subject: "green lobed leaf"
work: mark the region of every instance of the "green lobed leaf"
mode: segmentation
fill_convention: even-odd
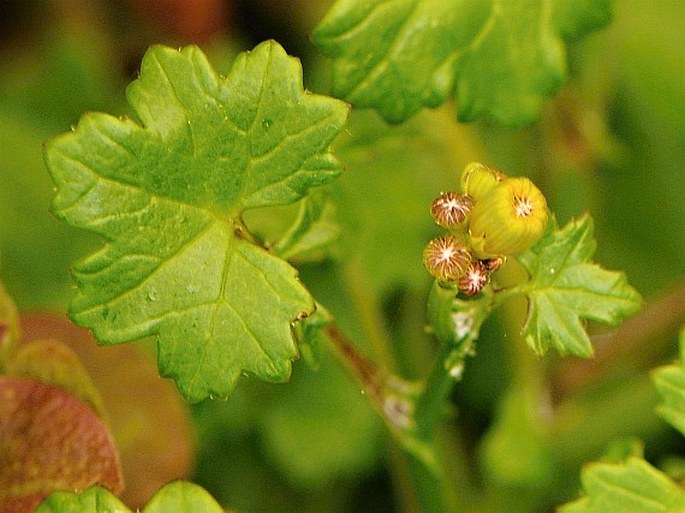
[[[529,303],[528,316],[524,328],[524,335],[528,344],[538,353],[545,353],[550,343],[562,354],[569,353],[588,358],[593,352],[592,345],[580,319],[587,319],[615,325],[624,318],[636,312],[641,306],[641,296],[629,285],[623,273],[605,270],[589,260],[597,247],[593,237],[594,226],[591,218],[587,215],[560,228],[553,218],[545,234],[532,248],[517,257],[531,276],[531,281],[524,287]]]
[[[680,333],[680,361],[676,364],[661,367],[653,371],[652,378],[654,384],[662,399],[662,403],[657,408],[657,412],[670,424],[685,436],[685,329]]]
[[[169,484],[160,489],[142,511],[144,513],[224,513],[221,507],[203,488],[188,482],[177,481]],[[99,487],[92,487],[79,494],[65,491],[54,492],[36,509],[36,513],[132,513],[127,507],[106,489]]]
[[[36,510],[35,513],[130,513],[130,511],[119,499],[106,489],[98,486],[94,486],[80,493],[64,491],[58,491],[54,492],[45,499]]]
[[[52,205],[56,215],[72,225],[101,234],[109,240],[101,250],[73,267],[79,289],[69,309],[75,322],[94,331],[96,338],[103,344],[119,343],[154,334],[158,336],[160,372],[175,379],[181,392],[193,402],[211,395],[228,396],[243,371],[269,381],[286,381],[297,353],[290,329],[299,312],[312,312],[315,304],[290,265],[251,242],[239,217],[245,209],[292,203],[306,194],[309,188],[331,182],[341,168],[327,148],[346,120],[348,108],[342,102],[303,91],[300,64],[273,41],[238,56],[226,78],[217,76],[198,47],[190,46],[178,51],[156,45],[143,58],[140,76],[127,90],[128,99],[142,123],[98,113],[84,114],[75,131],[48,142],[44,158],[59,189]]]
[[[512,0],[337,0],[314,33],[314,41],[320,49],[333,58],[333,92],[358,106],[376,108],[387,121],[398,122],[406,120],[423,107],[437,107],[452,93],[456,94],[459,120],[468,121],[483,117],[490,117],[504,124],[517,125],[532,121],[539,111],[544,98],[552,95],[566,79],[566,60],[564,39],[576,38],[607,23],[611,16],[610,1]]]
[[[685,511],[685,491],[661,472],[650,465],[643,458],[629,457],[624,463],[593,463],[583,470],[581,479],[586,496],[560,508],[558,513],[594,513],[617,512],[644,513],[673,513]]]

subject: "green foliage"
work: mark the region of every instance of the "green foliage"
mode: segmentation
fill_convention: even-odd
[[[531,276],[531,280],[522,288],[529,301],[529,309],[524,331],[526,342],[538,353],[545,353],[550,343],[562,354],[569,353],[587,358],[592,355],[593,349],[580,319],[588,319],[615,325],[627,316],[634,313],[640,308],[641,299],[638,293],[629,285],[623,273],[604,270],[590,260],[597,247],[593,237],[594,225],[590,216],[584,216],[560,229],[554,220],[550,222],[546,233],[538,243],[525,253],[517,257]]]
[[[296,278],[296,270],[249,240],[239,215],[246,209],[291,203],[306,194],[308,188],[330,182],[340,169],[326,148],[346,120],[347,108],[341,102],[303,92],[299,63],[270,41],[238,57],[226,79],[216,76],[198,47],[177,51],[157,46],[144,56],[140,77],[126,92],[142,124],[101,114],[86,114],[75,131],[50,141],[45,158],[59,189],[53,205],[56,214],[71,224],[104,235],[109,243],[99,252],[77,265],[73,272],[80,289],[69,310],[74,321],[93,330],[101,344],[120,343],[153,334],[158,335],[161,373],[175,378],[182,393],[192,401],[212,395],[228,396],[243,371],[268,380],[283,381],[289,377],[292,360],[297,354],[289,329],[299,312],[313,312],[313,300]]]
[[[651,513],[675,513],[683,511],[685,507],[685,491],[673,482],[665,475],[640,458],[630,457],[623,463],[593,463],[583,470],[582,479],[584,491],[588,495],[559,509],[559,513],[601,513],[610,512]]]
[[[274,254],[284,259],[289,260],[294,258],[300,260],[308,255],[319,253],[324,250],[340,236],[340,229],[334,220],[334,208],[333,204],[326,195],[319,191],[313,191],[301,203],[296,220],[290,228],[271,248]]]
[[[678,430],[681,434],[685,435],[685,329],[680,333],[680,360],[677,364],[661,367],[655,370],[652,376],[654,384],[662,398],[662,402],[658,407],[657,411],[666,421]]]
[[[80,493],[61,491],[53,492],[37,509],[35,513],[130,513],[130,511],[118,498],[106,489],[98,486],[87,489]]]
[[[457,3],[451,0],[402,0],[384,1],[337,0],[314,34],[315,44],[334,59],[333,92],[360,107],[375,107],[387,121],[398,122],[408,119],[422,107],[437,107],[452,93],[456,94],[459,120],[468,121],[486,116],[508,125],[518,125],[530,122],[537,116],[544,98],[553,94],[566,79],[566,58],[563,40],[578,37],[607,23],[611,16],[610,4],[607,0],[588,2],[584,0],[547,2],[540,0],[484,0]]]
[[[315,34],[316,44],[334,57],[334,88],[357,106],[374,106],[386,120],[408,122],[389,127],[373,112],[354,112],[343,135],[344,104],[302,91],[297,64],[272,42],[240,56],[226,79],[216,75],[195,48],[176,51],[156,47],[145,57],[141,78],[129,88],[130,109],[118,96],[142,47],[159,39],[131,21],[124,36],[110,24],[87,23],[45,38],[38,55],[0,37],[0,86],[0,250],[2,278],[20,307],[64,306],[72,291],[67,266],[107,240],[100,251],[75,267],[78,290],[70,313],[110,345],[151,334],[159,337],[159,366],[191,400],[229,394],[242,372],[277,382],[288,378],[292,358],[303,356],[287,388],[244,379],[229,402],[207,401],[194,405],[198,472],[193,476],[223,504],[244,511],[456,511],[484,513],[548,511],[577,493],[578,468],[615,438],[610,461],[591,465],[583,476],[587,495],[563,511],[684,511],[681,489],[643,461],[632,435],[643,437],[659,467],[675,481],[682,480],[682,460],[670,454],[680,438],[652,412],[657,398],[645,369],[669,359],[674,326],[682,320],[682,287],[650,304],[661,289],[672,286],[683,272],[682,163],[685,159],[682,37],[670,27],[685,14],[681,0],[666,0],[652,11],[636,0],[615,1],[616,20],[611,29],[566,51],[565,45],[608,23],[610,0],[339,0]],[[188,472],[193,446],[186,440],[181,458],[175,436],[188,430],[172,384],[159,378],[142,350],[140,366],[127,353],[145,346],[95,347],[87,336],[77,352],[98,390],[115,391],[115,406],[104,392],[105,417],[65,347],[46,338],[76,342],[50,323],[25,346],[19,345],[17,313],[0,293],[0,381],[30,378],[67,389],[110,421],[128,491],[144,481],[144,498],[118,500],[106,490],[53,496],[65,511],[103,510],[127,513],[147,503],[152,489]],[[564,228],[552,223],[542,243],[492,276],[492,285],[473,298],[435,288],[425,311],[430,278],[420,264],[422,248],[436,234],[427,207],[438,192],[456,190],[461,169],[474,160],[534,179]],[[606,342],[596,363],[537,356],[515,335],[525,320],[524,298],[530,306],[524,336],[538,354],[553,346],[561,353],[591,355],[585,320],[615,323],[638,308],[641,300],[622,275],[599,268],[591,259],[622,270],[648,299],[646,312]],[[244,9],[270,18],[287,47],[306,57],[304,30],[328,2],[247,2]],[[658,412],[683,431],[682,361],[652,374],[663,398]],[[72,133],[49,142],[46,157],[58,186],[55,212],[70,225],[48,217],[52,184],[40,161],[40,144],[88,111],[127,112],[134,120],[88,113]],[[228,42],[203,41],[203,50],[218,70],[229,70],[239,42],[242,16],[232,18]],[[449,108],[430,110],[455,95],[459,120],[484,118],[515,126],[542,117],[527,130],[505,130],[492,123],[457,125]],[[358,379],[353,384],[331,360],[332,332],[350,340],[343,367]],[[326,66],[314,58],[306,63],[308,85],[322,84]],[[59,435],[75,409],[38,424]],[[161,510],[182,510],[185,494],[168,494]],[[81,353],[84,347],[103,352],[95,372]],[[134,454],[139,473],[126,471],[127,454]],[[571,81],[556,100],[545,101],[567,78]],[[78,15],[103,15],[97,2]],[[28,412],[23,407],[7,414],[14,423]],[[595,219],[566,220],[587,209]],[[346,172],[338,164],[327,151],[331,142]],[[0,478],[9,471],[0,448]],[[386,455],[388,433],[399,440]],[[245,328],[225,316],[234,309]],[[57,484],[79,490],[90,484]],[[26,439],[10,433],[10,445]],[[32,437],[32,449],[48,452]]]
[[[198,486],[191,483],[178,481],[169,484],[159,490],[142,511],[142,513],[223,513],[224,511],[208,493]],[[92,487],[80,493],[64,492],[54,492],[36,509],[36,513],[131,513],[130,509],[105,488],[97,487]]]

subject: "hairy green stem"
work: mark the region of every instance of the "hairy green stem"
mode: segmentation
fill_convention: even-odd
[[[350,341],[332,324],[326,327],[327,338],[330,342],[334,352],[358,383],[374,408],[383,419],[402,450],[403,458],[392,458],[393,474],[398,481],[409,481],[419,507],[407,506],[407,510],[425,513],[439,513],[456,510],[447,503],[449,484],[444,477],[444,471],[437,462],[438,458],[433,436],[417,437],[417,443],[412,442],[416,435],[404,430],[408,427],[402,423],[405,413],[400,410],[395,413],[389,406],[400,400],[399,396],[393,394],[398,387],[392,383],[398,379],[383,372],[372,362],[362,355]]]
[[[444,418],[445,409],[451,392],[456,382],[455,378],[444,365],[454,348],[444,345],[427,379],[424,390],[417,402],[415,411],[416,427],[416,433],[422,439],[428,441],[433,439],[436,428]]]
[[[421,508],[421,513],[442,513],[454,511],[463,511],[453,500],[455,496],[450,493],[450,484],[442,471],[438,475],[424,464],[424,462],[409,453],[405,453],[406,458],[409,471],[416,495]]]
[[[397,377],[392,373],[396,367],[392,346],[384,324],[380,309],[368,287],[368,282],[364,277],[359,262],[351,262],[345,269],[348,289],[358,310],[362,326],[378,360],[378,365],[367,358],[332,324],[326,328],[327,337],[335,354],[358,383],[374,408],[385,422],[402,451],[403,457],[391,459],[393,475],[398,479],[409,480],[419,509],[408,506],[408,510],[429,513],[455,511],[454,502],[448,498],[454,496],[453,483],[445,478],[445,472],[441,465],[435,438],[435,428],[444,410],[445,393],[440,393],[438,389],[446,386],[435,387],[434,381],[438,378],[438,373],[434,371],[435,377],[431,380],[430,389],[437,403],[442,396],[442,405],[434,408],[437,413],[430,419],[430,429],[422,429],[423,435],[418,436],[415,429],[414,398],[415,393],[411,384]],[[442,366],[442,359],[435,366]]]

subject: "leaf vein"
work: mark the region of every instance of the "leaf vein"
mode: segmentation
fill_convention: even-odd
[[[172,265],[176,257],[181,253],[195,241],[212,228],[212,223],[208,223],[203,229],[194,234],[184,241],[174,252],[169,254],[165,259],[154,255],[139,254],[145,258],[156,259],[159,263],[159,265],[146,274],[140,277],[138,281],[132,282],[131,286],[124,292],[111,298],[106,302],[96,304],[87,309],[79,311],[79,314],[86,315],[101,308],[110,307],[116,300],[122,300],[135,292],[143,284],[154,277],[154,275],[167,265]],[[102,269],[97,272],[105,272],[113,266],[117,262],[123,261],[126,258],[133,256],[129,253],[114,261]]]
[[[181,99],[177,90],[173,82],[168,75],[166,70],[155,54],[151,55],[160,72],[160,74],[166,82],[175,102],[180,108],[186,121],[185,128],[191,143],[192,151],[192,155],[196,157],[196,143],[192,123],[193,116],[191,111]]]

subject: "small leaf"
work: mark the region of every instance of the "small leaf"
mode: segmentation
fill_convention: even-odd
[[[31,380],[20,378],[0,377],[0,469],[0,512],[31,511],[43,498],[54,490],[63,489],[83,489],[98,482],[118,493],[122,490],[123,484],[116,450],[106,426],[89,407],[66,392]]]
[[[538,243],[529,250],[517,257],[527,270],[532,279],[524,288],[529,301],[528,317],[524,329],[526,342],[539,354],[546,352],[550,343],[562,354],[570,353],[577,356],[590,357],[594,351],[580,319],[587,319],[615,325],[624,318],[636,312],[641,306],[641,299],[638,293],[629,285],[623,273],[605,270],[590,261],[596,247],[593,235],[594,228],[592,220],[588,215],[559,228],[555,220],[550,222],[546,233]]]
[[[541,0],[479,0],[468,2],[455,2],[451,0],[337,0],[314,34],[314,40],[320,49],[333,58],[333,92],[360,107],[375,107],[388,122],[405,121],[423,107],[435,107],[443,103],[452,92],[456,94],[459,120],[468,121],[487,116],[507,125],[517,125],[530,122],[537,116],[544,98],[552,95],[566,79],[566,58],[563,38],[576,38],[607,23],[611,16],[610,1],[588,2],[581,0],[548,2]]]
[[[595,513],[618,512],[643,513],[673,513],[682,512],[685,507],[685,491],[665,475],[640,458],[630,457],[624,462],[619,464],[611,463],[593,463],[583,470],[581,478],[586,496],[560,508],[558,513]]]
[[[324,345],[326,336],[324,332],[325,328],[334,320],[333,316],[326,308],[317,303],[316,311],[311,315],[301,320],[296,327],[296,334],[298,341],[298,346],[301,352],[303,359],[312,370],[318,370],[320,363],[322,347]]]
[[[685,436],[685,329],[680,333],[680,361],[676,364],[661,367],[653,371],[652,378],[654,383],[662,399],[662,403],[657,407],[657,411],[665,420],[679,431]]]
[[[80,493],[76,493],[65,491],[58,491],[54,492],[44,500],[36,510],[35,513],[132,513],[119,499],[106,489],[98,486],[94,486]]]
[[[297,218],[291,228],[272,246],[272,252],[283,259],[290,260],[294,258],[300,259],[308,254],[324,249],[337,239],[340,234],[340,228],[334,221],[334,209],[333,205],[326,196],[318,191],[314,191],[301,202]]]
[[[224,511],[218,503],[211,497],[209,493],[200,487],[191,483],[185,482],[175,482],[165,486],[156,494],[144,509],[142,513],[224,513]]]
[[[144,513],[223,513],[223,509],[205,490],[198,486],[187,482],[173,482],[160,489],[142,511]],[[133,513],[129,509],[107,490],[100,487],[93,487],[79,494],[65,491],[54,492],[39,506],[35,513]]]
[[[291,203],[303,197],[310,188],[330,182],[339,172],[339,164],[328,151],[328,145],[343,125],[349,108],[337,100],[306,93],[302,88],[300,64],[273,41],[238,56],[227,78],[217,76],[197,46],[177,51],[157,45],[145,55],[139,77],[126,92],[143,125],[102,114],[85,114],[75,131],[50,141],[44,156],[59,190],[52,206],[56,214],[70,224],[104,235],[109,242],[97,253],[76,265],[73,273],[79,289],[69,309],[76,323],[93,330],[98,341],[107,345],[124,342],[155,334],[159,342],[159,368],[163,375],[173,377],[184,396],[193,402],[211,395],[228,396],[243,371],[269,381],[286,381],[297,353],[289,328],[299,313],[313,311],[314,303],[291,266],[249,241],[240,216],[245,209]]]

